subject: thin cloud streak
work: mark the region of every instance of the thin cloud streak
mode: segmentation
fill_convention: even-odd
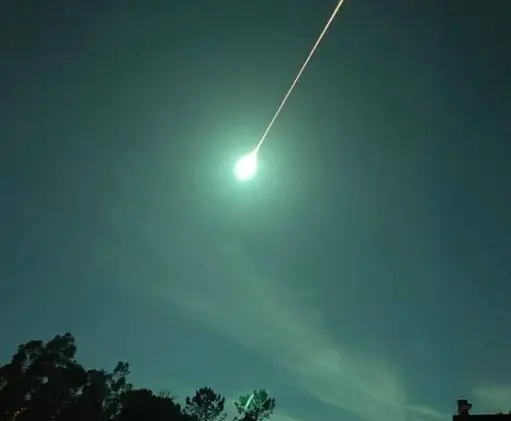
[[[474,403],[477,408],[482,412],[507,412],[511,411],[511,387],[500,385],[489,386],[476,388],[473,392],[475,402]]]
[[[258,275],[258,270],[241,248],[234,246],[223,246],[215,249],[206,268],[201,267],[201,273],[210,273],[208,279],[199,278],[190,273],[185,282],[174,283],[164,295],[178,308],[188,316],[207,324],[215,330],[264,355],[273,363],[282,367],[295,377],[296,383],[320,401],[351,412],[368,421],[413,421],[421,419],[445,418],[447,414],[441,414],[430,408],[407,405],[407,397],[399,373],[393,366],[373,352],[365,353],[337,344],[327,330],[321,314],[314,305],[313,295],[313,291],[296,291],[290,283]]]

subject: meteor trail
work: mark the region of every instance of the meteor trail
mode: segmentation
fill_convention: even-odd
[[[257,153],[263,143],[279,114],[286,103],[288,98],[294,89],[298,82],[301,76],[329,28],[344,2],[344,0],[339,0],[335,8],[320,34],[303,64],[278,108],[254,150],[255,153]]]
[[[239,180],[247,180],[253,177],[257,171],[257,159],[259,150],[280,113],[298,82],[301,76],[329,28],[344,2],[344,0],[339,0],[335,8],[304,62],[301,67],[287,92],[262,136],[254,149],[248,154],[238,160],[235,167],[235,173]]]

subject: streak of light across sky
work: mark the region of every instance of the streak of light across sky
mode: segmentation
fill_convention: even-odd
[[[274,123],[278,117],[281,111],[285,105],[288,99],[298,82],[315,52],[342,6],[345,0],[339,0],[336,6],[327,22],[312,48],[297,74],[290,87],[276,111],[274,115],[262,136],[257,145],[254,151],[257,152],[260,148],[265,140]]]
[[[237,162],[235,168],[235,174],[239,180],[247,180],[253,177],[257,171],[257,155],[268,134],[298,82],[315,52],[342,6],[345,0],[339,0],[336,6],[305,60],[294,79],[290,87],[284,97],[259,141],[254,149],[248,154],[240,158]]]

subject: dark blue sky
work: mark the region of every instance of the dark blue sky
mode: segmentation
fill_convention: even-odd
[[[198,386],[211,385],[230,398],[255,387],[266,387],[278,399],[278,421],[310,421],[326,417],[354,421],[446,421],[458,397],[470,397],[479,411],[511,408],[510,360],[511,226],[511,117],[509,1],[348,0],[262,148],[259,175],[249,183],[238,183],[232,173],[234,160],[256,144],[332,9],[336,0],[179,1],[165,0],[5,1],[0,4],[0,203],[1,357],[6,361],[18,343],[70,331],[77,337],[81,361],[88,365],[111,367],[118,358],[130,361],[136,383],[184,396]]]

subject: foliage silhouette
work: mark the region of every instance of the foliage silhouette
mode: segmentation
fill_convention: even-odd
[[[260,421],[269,418],[273,413],[275,409],[275,399],[270,396],[265,389],[261,389],[259,390],[254,390],[252,394],[241,395],[234,404],[239,416],[237,419],[244,421]]]
[[[186,397],[184,408],[168,393],[155,394],[152,390],[136,388],[129,382],[130,368],[127,362],[119,361],[111,372],[99,369],[86,369],[76,361],[77,348],[74,337],[69,333],[55,336],[51,341],[32,340],[18,346],[10,362],[0,367],[0,421],[141,421],[149,418],[153,421],[224,421],[227,416],[225,406],[225,398],[208,387],[199,388],[192,397]],[[232,420],[260,421],[271,416],[275,407],[275,400],[264,390],[254,391],[254,396],[246,411],[244,407],[251,395],[243,395],[235,404],[235,408],[240,416]]]
[[[197,390],[194,396],[186,398],[186,405],[184,409],[184,413],[192,417],[197,421],[223,421],[226,417],[224,410],[225,402],[225,398],[217,393],[212,389],[208,387],[204,387]]]

